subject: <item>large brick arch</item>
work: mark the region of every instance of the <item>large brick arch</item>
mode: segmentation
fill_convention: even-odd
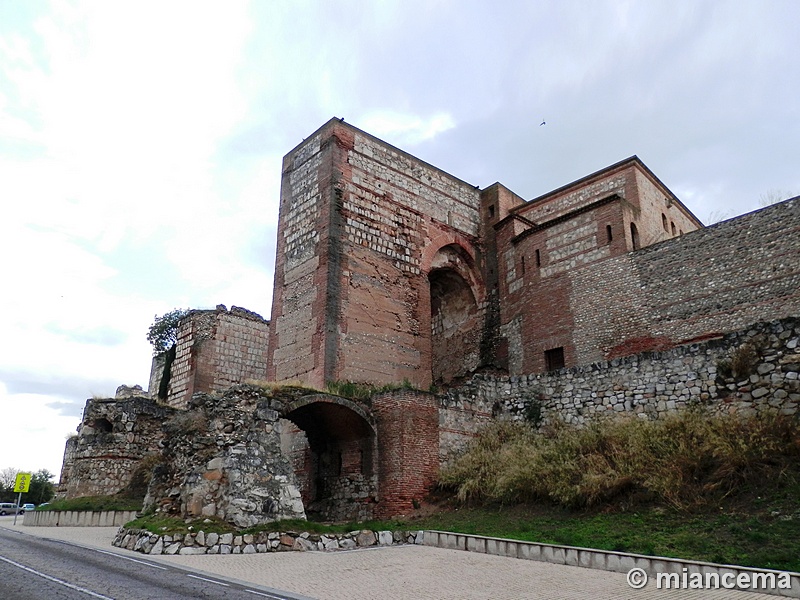
[[[376,429],[375,418],[369,410],[362,405],[350,399],[328,394],[319,393],[303,396],[285,404],[280,416],[291,420],[290,414],[305,406],[321,403],[338,405],[355,413],[365,421],[369,426],[375,435]]]
[[[428,278],[430,299],[431,363],[431,376],[433,383],[448,383],[456,378],[464,376],[475,370],[480,365],[480,349],[482,329],[482,317],[480,307],[484,305],[484,288],[475,265],[474,257],[462,245],[454,243],[441,246],[431,258],[427,274]]]

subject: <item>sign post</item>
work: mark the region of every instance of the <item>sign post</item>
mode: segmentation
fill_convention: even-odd
[[[22,493],[27,493],[29,490],[32,474],[28,473],[21,473],[16,474],[14,492],[18,492],[17,510],[15,511],[14,518],[14,527],[16,523],[20,505]]]

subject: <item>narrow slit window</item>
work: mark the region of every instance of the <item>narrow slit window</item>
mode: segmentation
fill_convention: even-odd
[[[671,222],[671,228],[672,236],[676,236],[677,234],[677,229],[675,224],[673,223],[675,222]]]
[[[522,256],[521,257],[521,273],[524,277],[525,273],[525,259],[524,255]]]
[[[495,207],[493,204],[488,206],[488,214],[489,218],[493,218],[495,214]]]
[[[541,259],[540,250],[536,248],[535,253],[536,265],[537,267],[541,267]]]
[[[632,244],[633,250],[638,250],[640,247],[638,229],[633,221],[630,225]]]
[[[607,225],[606,227],[607,241],[609,244],[613,239],[612,229],[611,225]]]
[[[662,213],[662,221],[663,229],[668,232],[669,230],[668,225],[668,221],[666,215]]]

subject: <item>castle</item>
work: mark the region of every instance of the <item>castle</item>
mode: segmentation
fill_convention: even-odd
[[[517,418],[536,409],[577,423],[602,410],[634,412],[654,417],[692,402],[718,403],[720,409],[770,406],[793,413],[799,400],[796,315],[800,314],[800,198],[706,228],[637,157],[631,157],[528,202],[499,183],[480,190],[338,119],[332,119],[285,156],[283,167],[272,315],[270,320],[241,308],[193,311],[181,322],[176,348],[154,360],[149,401],[141,391],[136,410],[119,408],[133,399],[89,401],[79,437],[68,443],[61,485],[67,496],[120,490],[144,457],[165,452],[133,440],[139,427],[169,447],[169,434],[157,434],[151,418],[128,416],[199,409],[217,429],[216,447],[235,448],[235,422],[259,421],[258,433],[247,425],[248,435],[273,436],[258,446],[285,480],[283,487],[261,492],[271,503],[253,502],[246,518],[231,508],[230,495],[249,494],[259,476],[233,482],[246,469],[232,451],[200,464],[173,448],[172,483],[151,489],[150,497],[185,486],[173,509],[184,514],[210,514],[250,523],[270,515],[295,515],[315,502],[329,518],[403,513],[435,483],[438,466],[486,421],[502,413]],[[269,393],[260,400],[237,385],[250,381],[297,382],[322,390],[329,381],[407,385],[361,402],[323,393]],[[746,385],[716,368],[719,362],[760,335],[755,378]],[[109,456],[109,443],[129,459],[115,478],[90,486],[98,455]],[[237,411],[235,397],[251,408],[250,416],[226,417],[214,413],[215,402]],[[763,394],[747,386],[764,384]]]

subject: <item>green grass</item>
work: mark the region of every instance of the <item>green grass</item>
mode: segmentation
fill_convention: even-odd
[[[410,519],[334,525],[302,521],[280,521],[239,532],[280,531],[307,531],[311,533],[340,533],[359,529],[388,530],[433,529],[564,545],[800,572],[800,429],[797,420],[777,415],[711,417],[698,411],[691,411],[653,422],[636,419],[599,422],[579,430],[559,425],[542,435],[527,426],[500,424],[486,429],[469,451],[443,472],[441,504],[424,507],[429,516]],[[212,520],[190,522],[151,515],[128,524],[158,533],[185,533],[189,530],[233,532],[231,525]]]
[[[159,534],[183,534],[193,531],[243,534],[264,531],[288,531],[318,533],[344,533],[355,530],[408,530],[431,529],[554,544],[772,569],[800,571],[800,515],[795,500],[787,506],[784,499],[766,502],[762,510],[741,512],[735,507],[690,513],[655,506],[639,507],[635,510],[575,511],[551,505],[535,505],[468,507],[447,506],[426,517],[398,520],[335,524],[296,520],[281,521],[242,530],[215,519],[198,519],[187,523],[181,519],[149,514],[127,524],[128,528],[144,529]],[[790,494],[800,494],[799,487]]]
[[[464,508],[443,512],[406,524],[406,528],[421,529],[434,529],[555,544],[764,568],[800,571],[800,513],[772,516],[768,514],[752,515],[721,511],[690,514],[656,507],[640,508],[633,512],[593,513],[576,512],[556,507],[500,507]]]
[[[57,500],[52,502],[45,506],[39,506],[35,510],[64,511],[87,511],[142,510],[142,501],[116,496],[96,496],[94,497],[83,497],[71,499]]]

